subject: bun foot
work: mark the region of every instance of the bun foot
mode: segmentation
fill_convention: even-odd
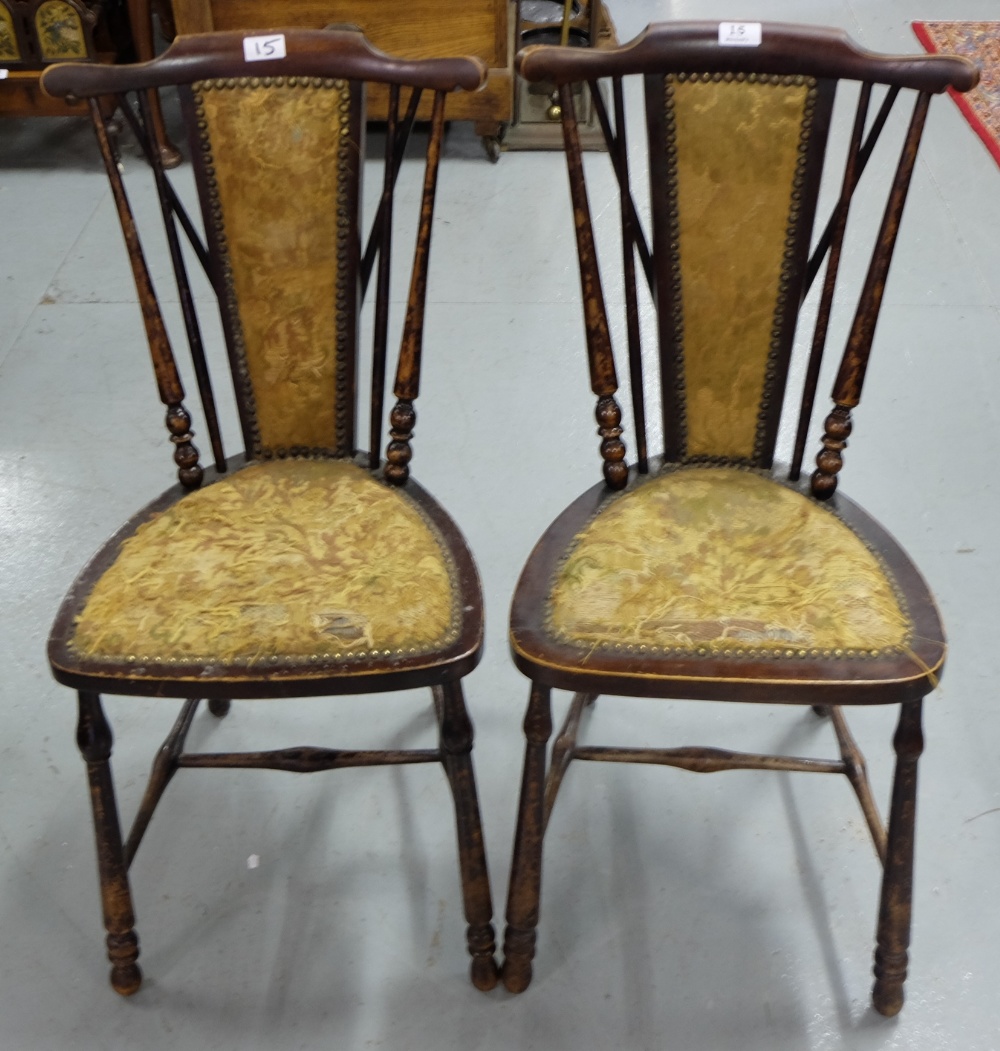
[[[507,991],[516,994],[521,993],[527,989],[531,982],[533,973],[531,959],[506,958],[501,974],[503,984]]]
[[[894,1017],[899,1014],[904,1004],[905,999],[902,984],[887,985],[877,980],[874,985],[872,995],[872,1002],[876,1011],[886,1017]]]
[[[136,962],[139,952],[138,939],[134,929],[122,934],[109,934],[107,938],[108,957],[111,963],[110,982],[115,991],[123,996],[130,996],[138,991],[142,983],[142,973]]]
[[[126,997],[133,995],[141,988],[143,978],[141,970],[137,964],[112,968],[110,981],[113,988],[119,995]]]
[[[470,973],[471,980],[476,989],[484,992],[488,992],[497,986],[500,973],[494,957],[475,957],[471,962]]]

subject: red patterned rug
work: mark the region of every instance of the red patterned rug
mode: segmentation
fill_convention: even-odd
[[[981,79],[978,87],[965,94],[950,92],[963,114],[990,151],[996,161],[1000,164],[1000,21],[965,22],[961,21],[914,21],[913,26],[914,32],[927,51],[933,53],[950,53],[962,55],[974,61],[981,70]]]

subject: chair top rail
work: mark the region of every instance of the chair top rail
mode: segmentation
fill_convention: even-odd
[[[440,91],[464,90],[477,91],[486,80],[487,67],[479,58],[467,57],[412,60],[392,57],[373,47],[358,29],[281,29],[270,32],[242,31],[180,36],[162,55],[146,63],[118,66],[99,64],[68,63],[49,67],[42,76],[43,90],[55,97],[85,98],[195,82],[203,79],[284,76],[330,77],[404,85]],[[267,39],[283,35],[286,55],[262,60],[247,60],[244,51],[244,39],[251,37]]]
[[[948,55],[894,56],[872,52],[858,46],[842,29],[761,22],[761,43],[756,46],[727,46],[719,43],[719,21],[682,21],[654,24],[628,44],[616,49],[572,48],[538,45],[525,48],[516,58],[517,71],[528,81],[548,81],[558,84],[639,73],[716,73],[739,72],[772,75],[808,75],[826,79],[852,79],[934,93],[950,88],[965,92],[979,83],[979,69],[968,59]]]

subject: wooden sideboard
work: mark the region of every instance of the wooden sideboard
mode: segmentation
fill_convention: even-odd
[[[181,34],[240,29],[272,30],[287,27],[321,28],[333,24],[348,24],[360,27],[375,46],[384,51],[409,58],[473,55],[485,61],[490,71],[485,87],[475,94],[459,93],[448,98],[447,119],[475,121],[477,133],[487,138],[494,137],[512,120],[514,89],[511,0],[311,0],[172,0],[176,30]],[[369,99],[369,117],[385,120],[388,92],[373,89]],[[422,101],[421,118],[430,115],[430,99]]]
[[[47,65],[63,61],[89,61],[109,63],[153,58],[153,47],[150,0],[0,0],[0,116],[88,116],[88,106],[81,101],[70,102],[44,94],[39,83],[40,74]],[[180,162],[180,154],[169,142],[164,131],[158,98],[154,95],[151,102],[156,135],[164,162],[170,168]],[[98,103],[111,131],[115,130],[113,100],[105,99]]]

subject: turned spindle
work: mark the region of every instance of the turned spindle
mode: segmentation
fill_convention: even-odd
[[[170,435],[170,439],[175,445],[174,460],[178,468],[178,478],[187,489],[195,489],[200,486],[203,478],[203,470],[199,462],[199,453],[197,447],[193,445],[190,416],[182,404],[170,404],[166,416],[166,425]]]
[[[600,448],[601,455],[604,462],[603,469],[604,476],[609,487],[616,490],[624,488],[628,479],[628,469],[624,462],[626,449],[621,437],[623,432],[621,426],[621,411],[613,395],[598,399],[595,415],[598,423],[598,433],[602,440]]]
[[[390,434],[391,440],[387,447],[384,474],[385,479],[395,485],[404,485],[409,475],[408,464],[412,457],[412,450],[410,446],[416,421],[416,413],[411,401],[400,399],[390,412]]]
[[[837,475],[843,466],[843,451],[847,446],[852,427],[850,409],[839,405],[828,416],[824,425],[823,447],[816,459],[817,468],[811,479],[812,494],[818,499],[828,499],[834,494],[838,483]]]

